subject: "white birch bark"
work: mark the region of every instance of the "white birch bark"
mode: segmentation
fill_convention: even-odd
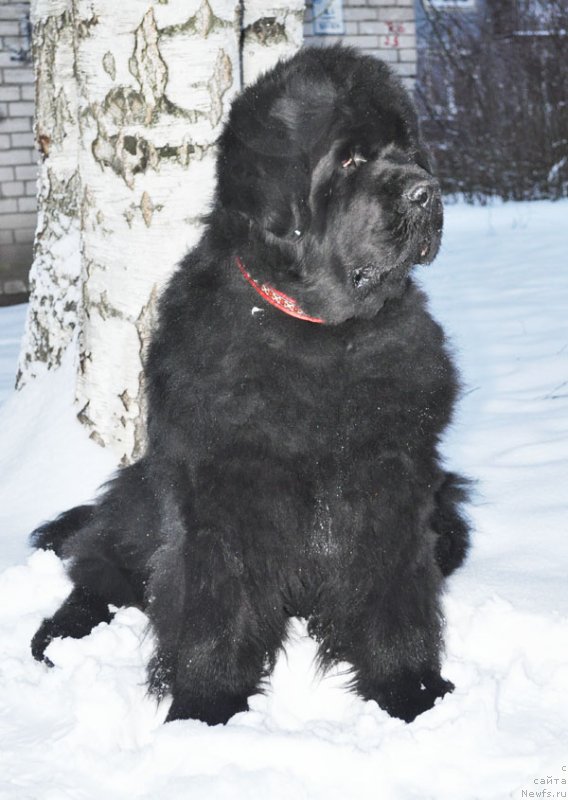
[[[219,134],[222,119],[239,84],[239,9],[235,0],[174,0],[164,4],[125,0],[77,0],[75,25],[79,33],[76,52],[81,129],[80,170],[82,181],[81,222],[84,279],[77,393],[81,420],[92,429],[92,436],[101,444],[113,447],[124,462],[138,456],[143,446],[142,362],[150,331],[155,298],[180,258],[197,240],[202,229],[199,217],[207,207],[214,180],[214,143]]]
[[[254,0],[244,6],[235,0],[32,0],[36,60],[38,141],[43,152],[39,185],[40,211],[32,278],[32,293],[27,330],[21,352],[19,386],[43,368],[57,368],[66,349],[73,345],[77,353],[76,398],[79,418],[100,445],[111,447],[123,464],[139,456],[144,449],[143,360],[150,333],[156,297],[179,260],[198,239],[201,231],[200,215],[207,210],[213,187],[214,147],[224,117],[244,75],[247,82],[301,45],[302,1]]]
[[[290,56],[302,45],[303,37],[304,0],[245,0],[243,7],[243,32],[241,57],[242,61],[242,77],[244,85],[250,84],[261,74],[271,68],[279,60]]]
[[[74,73],[74,43],[71,0],[37,0],[32,6],[32,15],[36,85],[36,110],[35,135],[41,154],[38,185],[38,222],[35,239],[33,264],[30,274],[31,295],[26,328],[22,345],[17,381],[19,387],[43,370],[59,366],[64,352],[76,337],[78,308],[81,298],[80,230],[78,212],[80,181],[78,169],[78,152],[79,148],[76,83]]]
[[[79,338],[76,394],[79,419],[90,428],[92,439],[113,449],[123,462],[138,456],[143,446],[142,361],[150,330],[154,300],[176,264],[201,233],[199,216],[205,211],[213,188],[214,146],[223,117],[239,84],[240,5],[234,0],[34,0],[33,9],[37,87],[37,136],[44,152],[39,184],[40,206],[28,324],[21,354],[19,386],[43,367],[57,368],[66,349]]]

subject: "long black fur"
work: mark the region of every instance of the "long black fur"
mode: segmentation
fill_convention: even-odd
[[[97,622],[110,619],[108,605],[137,605],[146,611],[158,644],[148,673],[151,691],[174,696],[168,719],[197,718],[215,725],[243,709],[273,665],[291,615],[306,616],[324,667],[343,659],[352,665],[354,690],[408,722],[453,687],[439,675],[442,640],[440,597],[444,577],[461,564],[468,546],[468,528],[459,509],[466,496],[464,480],[443,470],[438,453],[438,439],[450,421],[458,381],[440,327],[429,315],[424,297],[409,275],[412,265],[432,261],[438,249],[443,225],[440,194],[418,135],[414,110],[402,86],[383,63],[348,49],[305,49],[246,89],[234,103],[219,144],[216,197],[201,242],[183,261],[163,295],[147,362],[148,442],[144,458],[119,472],[98,502],[69,511],[37,531],[33,543],[64,556],[75,589],[53,618],[44,621],[32,645],[38,660],[54,636],[84,636]],[[290,317],[262,300],[235,265],[238,256],[252,276],[295,298],[306,313],[324,319],[323,325]]]

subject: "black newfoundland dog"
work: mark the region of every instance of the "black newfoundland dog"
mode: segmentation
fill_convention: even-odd
[[[415,114],[406,92],[384,63],[345,48],[304,49],[248,87],[235,102],[219,142],[216,196],[202,239],[177,270],[163,296],[146,366],[148,405],[147,452],[140,461],[120,471],[99,501],[72,509],[34,533],[34,544],[64,556],[75,589],[53,617],[44,621],[31,643],[34,657],[49,663],[44,651],[54,636],[84,637],[98,622],[111,620],[110,606],[136,605],[147,613],[157,644],[149,670],[150,690],[174,696],[167,719],[194,718],[216,725],[247,708],[247,698],[259,690],[285,640],[289,616],[304,616],[317,643],[323,668],[340,660],[351,663],[354,691],[408,722],[454,687],[440,676],[442,629],[440,598],[444,577],[463,562],[469,533],[459,508],[465,497],[464,481],[441,467],[437,442],[450,420],[458,382],[441,330],[428,313],[425,298],[409,276],[413,265],[432,262],[443,232],[440,191],[419,138]]]

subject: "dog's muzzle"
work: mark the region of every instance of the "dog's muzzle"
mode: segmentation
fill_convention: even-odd
[[[414,231],[415,247],[415,263],[427,264],[431,262],[437,254],[440,244],[443,225],[443,211],[440,186],[434,178],[421,176],[419,179],[413,178],[409,180],[407,185],[403,192],[403,199],[405,210]]]

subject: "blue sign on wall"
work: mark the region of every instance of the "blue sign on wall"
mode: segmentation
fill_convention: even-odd
[[[321,35],[341,35],[345,33],[343,14],[343,0],[313,0],[313,28],[314,34]]]

